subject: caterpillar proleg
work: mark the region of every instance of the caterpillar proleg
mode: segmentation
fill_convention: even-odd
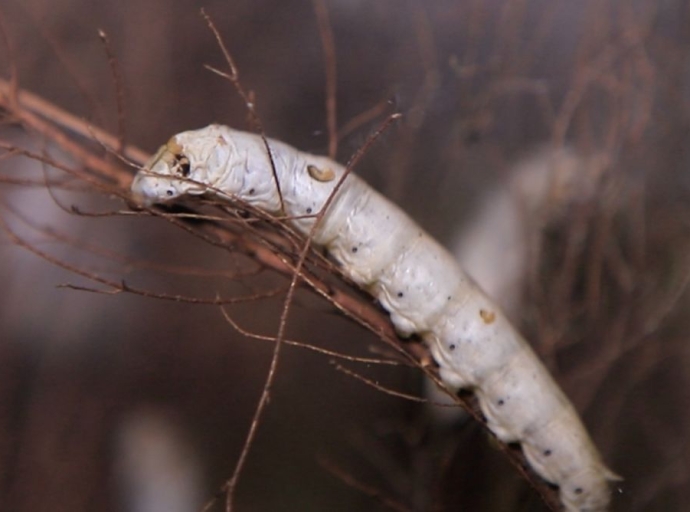
[[[608,482],[619,478],[605,467],[575,410],[528,345],[501,312],[461,269],[452,256],[401,210],[354,175],[347,176],[313,234],[313,243],[323,247],[341,265],[343,273],[369,292],[386,308],[396,329],[404,337],[416,332],[428,345],[445,384],[453,389],[468,388],[475,391],[490,429],[504,442],[519,442],[529,463],[542,478],[558,486],[563,507],[568,511],[589,512],[606,511],[610,499]],[[282,213],[295,219],[291,222],[302,234],[309,234],[319,212],[346,171],[342,166],[327,158],[303,153],[279,141],[268,141],[281,194],[277,190],[272,164],[261,137],[213,124],[200,130],[183,132],[171,138],[136,176],[131,186],[134,199],[143,204],[165,203],[184,195],[212,194],[217,197],[243,201],[270,213]]]

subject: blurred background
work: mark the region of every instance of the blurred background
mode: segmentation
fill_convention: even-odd
[[[338,160],[345,162],[390,112],[404,117],[375,144],[357,169],[370,183],[400,205],[458,255],[524,331],[577,408],[610,466],[625,477],[611,509],[618,511],[681,511],[690,508],[689,320],[690,221],[690,3],[682,0],[506,0],[324,0],[333,31],[337,77]],[[215,495],[235,467],[268,367],[273,345],[237,335],[216,307],[162,301],[130,294],[97,294],[59,286],[89,282],[28,252],[3,235],[0,245],[0,511],[197,511]],[[543,510],[542,504],[473,421],[382,393],[335,369],[327,356],[287,346],[281,356],[276,385],[237,490],[236,510]],[[2,50],[3,77],[16,65],[21,86],[106,130],[117,131],[116,89],[98,29],[106,31],[124,79],[126,141],[152,153],[174,133],[216,122],[247,129],[247,110],[228,82],[205,69],[204,64],[224,68],[222,53],[199,13],[201,3],[188,1],[2,0],[0,14],[13,51]],[[156,291],[203,297],[271,288],[275,278],[236,279],[248,265],[160,220],[125,216],[83,216],[68,211],[108,212],[126,205],[100,194],[45,189],[39,181],[58,172],[31,159],[0,159],[2,218],[35,247],[75,266]],[[268,134],[309,152],[327,153],[325,60],[314,5],[308,0],[209,1],[202,4],[223,35]],[[379,341],[308,294],[300,294],[290,318],[289,338],[363,356],[382,349]],[[230,311],[248,329],[271,335],[277,331],[280,297],[231,306]],[[425,385],[418,370],[352,364],[348,367],[387,387],[422,396]],[[0,139],[71,163],[57,148],[7,122],[0,127]],[[39,186],[15,183],[19,178],[38,180]]]

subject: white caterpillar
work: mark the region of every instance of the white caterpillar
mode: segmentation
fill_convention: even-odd
[[[519,442],[532,468],[546,480],[558,486],[565,510],[581,512],[606,511],[610,498],[608,481],[619,479],[603,463],[573,407],[530,348],[489,298],[467,277],[450,254],[398,208],[356,176],[347,176],[313,235],[313,242],[325,248],[352,280],[372,294],[389,313],[398,332],[405,337],[415,332],[425,340],[438,364],[443,382],[453,389],[473,388],[490,428],[503,442]],[[149,204],[167,202],[183,195],[213,194],[218,197],[238,199],[270,213],[279,213],[282,205],[265,145],[261,137],[215,124],[199,130],[181,133],[171,138],[136,176],[131,190],[138,203]],[[346,170],[331,159],[304,153],[277,141],[268,140],[283,200],[284,214],[297,218],[291,223],[304,234],[310,233],[316,218],[303,216],[319,212]]]

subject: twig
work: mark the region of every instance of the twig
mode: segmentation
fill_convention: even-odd
[[[341,353],[306,343],[288,339],[284,339],[283,343],[293,346],[309,350],[332,357],[353,362],[378,365],[400,366],[404,363],[398,361],[375,358],[359,357]],[[221,311],[224,318],[237,332],[249,338],[264,341],[277,342],[277,338],[273,336],[258,335],[241,327],[238,322],[233,319],[224,307],[221,307]]]
[[[335,476],[347,485],[374,499],[390,510],[398,512],[412,512],[412,510],[404,504],[384,495],[380,490],[358,480],[348,473],[326,459],[320,458],[318,462],[322,467]]]
[[[228,50],[223,39],[209,15],[208,16],[202,7],[201,14],[212,32],[223,54],[227,64],[230,69],[230,73],[226,73],[210,66],[204,65],[207,69],[227,79],[233,86],[243,100],[248,111],[255,130],[257,130],[263,141],[271,166],[274,180],[279,198],[281,207],[281,211],[285,211],[283,197],[276,171],[273,156],[261,121],[256,109],[256,103],[244,89],[239,79],[239,73],[231,54]]]
[[[124,82],[118,61],[113,51],[107,34],[100,28],[98,32],[99,37],[103,43],[107,58],[110,67],[115,89],[115,95],[117,115],[117,132],[118,144],[116,150],[120,154],[125,146],[126,138],[125,116],[126,112],[124,88]]]
[[[429,403],[429,400],[417,396],[404,393],[387,388],[353,371],[346,368],[339,364],[335,364],[335,369],[364,383],[388,395],[419,403]]]
[[[97,139],[106,145],[114,148],[118,146],[118,139],[106,131],[94,126],[86,120],[77,117],[34,94],[22,89],[16,91],[16,107],[12,101],[13,91],[12,83],[0,78],[0,105],[8,110],[16,117],[19,122],[39,131],[42,125],[35,125],[33,121],[40,118],[26,114],[33,113],[50,122],[86,139]],[[129,159],[142,164],[148,159],[148,154],[135,146],[127,145],[122,149],[122,154]],[[50,137],[52,139],[59,144],[57,139]],[[112,169],[107,174],[113,174]],[[127,179],[132,179],[130,174]],[[98,166],[103,169],[103,165]]]
[[[328,154],[331,159],[335,159],[337,155],[338,140],[337,119],[337,105],[336,101],[337,93],[337,65],[333,35],[332,29],[327,8],[323,0],[312,0],[313,8],[317,19],[323,54],[326,83],[326,107],[328,138]]]

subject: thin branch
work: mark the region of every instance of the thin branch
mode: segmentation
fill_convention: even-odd
[[[326,349],[306,343],[288,339],[284,339],[283,343],[293,346],[309,350],[332,357],[353,362],[378,365],[401,366],[402,364],[400,361],[388,360],[377,358],[370,358],[354,356]],[[224,318],[238,333],[249,338],[264,341],[277,342],[277,338],[273,336],[267,336],[256,334],[241,327],[238,322],[233,319],[224,307],[221,307],[221,311]]]
[[[388,100],[383,100],[366,110],[358,114],[348,121],[338,132],[338,140],[342,140],[363,125],[372,121],[386,112],[390,107],[392,103]]]
[[[231,54],[228,50],[223,39],[209,15],[208,16],[202,7],[201,14],[215,38],[217,43],[223,54],[227,64],[230,69],[230,74],[226,73],[207,65],[205,67],[211,71],[227,79],[233,86],[243,100],[248,111],[255,130],[257,130],[263,141],[271,166],[273,176],[280,202],[281,211],[285,212],[284,202],[282,192],[278,178],[272,153],[260,118],[256,110],[255,101],[245,91],[239,79],[239,73]]]
[[[0,105],[5,108],[23,124],[40,132],[47,125],[43,123],[33,123],[37,118],[28,113],[35,114],[57,126],[67,130],[86,139],[97,139],[106,145],[114,148],[118,146],[118,139],[106,131],[94,126],[86,120],[79,118],[36,95],[22,89],[16,91],[16,103],[12,101],[13,91],[12,83],[0,78]],[[123,156],[142,165],[150,157],[147,153],[134,146],[126,145],[122,151]],[[59,144],[58,140],[47,133],[41,132],[50,138]],[[63,133],[59,140],[66,139]],[[71,143],[67,149],[74,147]],[[96,169],[103,168],[100,164]],[[130,174],[127,179],[132,179]],[[113,172],[103,174],[108,175]],[[75,156],[82,153],[78,152]]]
[[[388,395],[419,403],[429,403],[429,400],[417,396],[399,392],[383,386],[353,371],[346,368],[339,364],[335,364],[335,369],[364,383],[375,389]]]
[[[5,94],[7,95],[8,103],[13,106],[18,105],[18,91],[19,87],[18,78],[18,72],[15,55],[15,51],[11,40],[8,36],[4,14],[0,10],[0,40],[7,54],[7,60],[9,63],[9,70],[10,78],[9,82],[3,81],[0,82],[5,85]]]
[[[414,510],[403,504],[385,495],[381,490],[360,481],[344,470],[338,467],[333,463],[321,457],[318,461],[321,466],[340,480],[347,485],[359,491],[375,500],[388,509],[398,512],[411,512]]]
[[[335,50],[335,46],[332,29],[327,8],[325,4],[324,0],[312,0],[313,8],[317,19],[324,60],[325,75],[326,81],[326,110],[328,137],[328,154],[331,159],[335,159],[337,155],[338,140],[337,119],[337,64]]]
[[[117,154],[121,153],[125,146],[126,138],[126,131],[125,122],[126,112],[124,86],[124,82],[118,61],[112,49],[108,36],[104,30],[99,29],[98,34],[103,44],[112,76],[115,89],[115,94],[117,117],[117,134],[118,144],[116,148]]]

